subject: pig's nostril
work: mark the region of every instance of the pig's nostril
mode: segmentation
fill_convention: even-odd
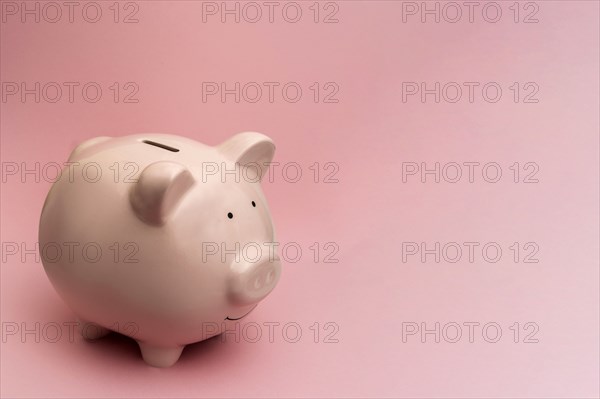
[[[229,281],[229,295],[232,302],[239,304],[248,305],[257,303],[270,293],[275,286],[279,277],[281,268],[279,258],[272,261],[264,261],[257,263],[243,265],[237,271],[235,267],[240,265],[233,265],[234,269]]]

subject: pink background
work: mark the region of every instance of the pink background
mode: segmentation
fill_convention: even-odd
[[[312,2],[300,2],[304,15],[299,23],[288,23],[276,12],[274,21],[220,23],[217,15],[202,23],[202,2],[187,1],[139,1],[138,24],[113,23],[112,2],[100,2],[104,14],[99,23],[86,23],[76,9],[75,22],[24,22],[9,14],[1,25],[1,82],[98,82],[105,91],[100,102],[87,104],[78,94],[73,102],[21,101],[14,95],[1,104],[1,161],[34,167],[35,163],[64,162],[73,146],[88,137],[151,132],[182,134],[213,145],[240,131],[255,130],[272,136],[278,147],[275,161],[300,163],[304,174],[299,183],[288,183],[280,176],[264,185],[281,243],[299,242],[304,254],[298,263],[286,263],[279,286],[245,321],[299,323],[303,335],[297,343],[286,342],[279,328],[272,343],[264,336],[258,343],[211,340],[188,347],[175,367],[160,370],[144,365],[134,341],[116,335],[93,344],[63,336],[56,344],[29,334],[3,335],[1,350],[1,395],[8,397],[251,397],[255,396],[536,397],[599,397],[598,148],[598,3],[594,1],[538,2],[537,23],[513,23],[512,2],[499,2],[504,13],[498,23],[488,23],[476,11],[474,22],[420,22],[417,15],[402,23],[402,2],[338,1],[337,23],[313,23]],[[1,271],[1,317],[3,326],[72,322],[74,316],[58,298],[34,255],[12,255],[3,260]],[[36,244],[38,216],[50,183],[29,177],[7,176],[1,193],[2,242]],[[299,82],[304,97],[294,104],[277,97],[274,102],[201,101],[203,82]],[[402,182],[402,162],[462,162],[500,163],[503,175],[498,184],[486,183],[478,173],[473,183],[421,182],[417,176]],[[403,82],[499,82],[504,96],[496,103],[487,103],[477,90],[474,102],[419,101],[416,96],[403,103]],[[402,242],[498,242],[504,253],[497,264],[484,261],[479,251],[472,263],[464,256],[458,263],[422,261],[416,255],[402,263]],[[419,334],[402,341],[402,324],[409,323],[498,323],[504,332],[498,343],[487,343],[477,329],[473,344],[464,335],[458,343],[421,341]],[[508,247],[513,243],[537,242],[539,263],[515,263]],[[108,88],[114,82],[136,82],[138,103],[114,103]],[[513,183],[510,164],[536,162],[538,184]],[[312,102],[311,83],[336,82],[338,103]],[[537,103],[514,102],[509,87],[514,82],[538,84]],[[339,164],[338,183],[313,182],[313,162]],[[323,263],[324,243],[337,242],[339,263]],[[538,324],[537,343],[523,343],[526,322]],[[323,343],[327,321],[337,324],[336,343]],[[510,326],[517,322],[522,326],[519,342],[515,344]],[[309,247],[316,241],[322,248],[318,263]],[[321,327],[317,344],[310,326],[317,321]],[[521,19],[532,11],[521,4]]]

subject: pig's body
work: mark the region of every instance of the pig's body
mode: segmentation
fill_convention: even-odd
[[[45,270],[57,291],[82,321],[82,334],[91,339],[112,330],[131,336],[139,342],[145,361],[156,366],[169,366],[177,360],[184,346],[220,333],[229,319],[236,319],[250,312],[274,287],[280,274],[280,262],[264,244],[275,241],[269,210],[258,182],[244,177],[253,173],[240,173],[237,183],[233,173],[223,179],[221,173],[214,174],[214,167],[240,171],[250,162],[262,163],[271,161],[274,147],[268,137],[255,133],[244,133],[215,148],[181,137],[165,135],[147,135],[94,139],[79,146],[68,161],[80,163],[71,167],[72,176],[65,170],[48,195],[41,216],[39,238]],[[249,243],[258,243],[263,249],[259,258],[214,253],[215,248],[240,249]],[[166,145],[169,150],[155,144]]]

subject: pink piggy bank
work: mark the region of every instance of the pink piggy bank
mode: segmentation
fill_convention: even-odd
[[[99,137],[84,142],[73,151],[65,169],[48,194],[42,211],[39,230],[40,251],[46,273],[58,293],[79,318],[80,331],[86,339],[97,339],[112,330],[132,337],[138,342],[144,360],[154,367],[169,367],[177,361],[185,345],[203,340],[223,332],[231,322],[247,315],[273,290],[281,274],[281,262],[276,252],[274,231],[269,210],[260,185],[276,149],[271,139],[259,133],[248,132],[236,135],[218,146],[211,147],[183,137],[159,134],[136,135],[117,138]]]

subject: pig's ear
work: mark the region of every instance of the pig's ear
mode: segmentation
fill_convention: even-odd
[[[186,193],[194,183],[195,180],[187,168],[180,164],[168,161],[160,161],[148,165],[140,174],[137,182],[131,187],[130,196],[130,202],[134,211],[138,218],[147,223],[152,225],[159,226],[163,225],[168,217],[175,208],[179,201]]]
[[[265,135],[255,132],[244,132],[236,135],[218,146],[219,151],[227,157],[241,166],[246,166],[249,168],[259,168],[261,180],[265,176],[268,171],[269,165],[273,158],[275,150],[275,146],[272,140]]]

